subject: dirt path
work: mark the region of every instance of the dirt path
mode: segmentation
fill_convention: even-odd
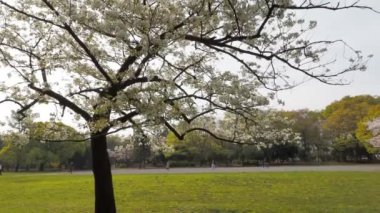
[[[280,172],[313,171],[355,171],[376,172],[380,172],[380,165],[331,165],[327,166],[323,165],[324,166],[281,166],[259,167],[217,167],[213,169],[211,168],[172,168],[168,170],[163,168],[143,169],[137,169],[133,168],[127,169],[115,169],[111,172],[114,174],[150,174],[171,173],[175,174],[177,173],[181,174],[190,173],[222,173],[245,172]],[[92,171],[74,171],[73,174],[81,175],[92,174]]]

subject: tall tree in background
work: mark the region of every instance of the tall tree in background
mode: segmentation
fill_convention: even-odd
[[[272,90],[287,89],[297,83],[287,78],[296,73],[330,84],[344,84],[337,76],[348,72],[365,69],[364,60],[358,51],[348,48],[344,50],[346,66],[342,70],[328,68],[336,59],[323,56],[329,48],[341,48],[346,45],[341,41],[308,41],[307,33],[317,25],[315,21],[307,22],[297,18],[295,11],[300,10],[320,9],[335,10],[353,8],[370,8],[357,5],[357,2],[332,4],[328,2],[308,0],[303,1],[279,0],[82,0],[0,0],[0,60],[9,74],[9,79],[1,84],[0,90],[7,96],[1,102],[11,102],[16,103],[21,119],[25,111],[46,103],[61,108],[60,114],[64,115],[66,110],[75,115],[77,122],[89,130],[92,150],[95,185],[95,212],[116,212],[110,166],[106,143],[106,135],[116,131],[134,126],[145,128],[155,125],[165,125],[179,138],[193,131],[203,131],[222,140],[235,142],[233,137],[217,136],[209,129],[191,125],[183,132],[176,131],[173,124],[181,120],[190,124],[201,116],[219,111],[225,111],[250,119],[250,109],[263,105],[264,99],[256,91],[261,86]],[[227,69],[218,69],[217,64],[226,59],[233,60],[242,66],[237,73]]]
[[[164,153],[166,158],[170,160],[172,166],[174,161],[174,166],[185,166],[194,165],[203,166],[207,165],[210,166],[212,161],[215,161],[222,147],[222,145],[219,140],[217,140],[209,134],[205,132],[200,133],[198,132],[192,132],[186,135],[183,140],[179,141],[173,132],[169,132],[165,141],[166,149]],[[221,132],[218,118],[209,116],[206,116],[201,119],[197,119],[197,126],[203,128],[212,129],[214,133]],[[185,122],[177,124],[176,129],[184,131],[188,128],[188,124]]]
[[[355,96],[353,97],[347,96],[338,101],[336,101],[330,104],[323,110],[322,114],[326,120],[323,125],[326,132],[331,135],[336,136],[343,134],[353,134],[355,131],[360,120],[366,116],[371,107],[380,104],[380,98],[374,97],[367,95],[360,96]]]
[[[358,126],[355,133],[356,133],[356,137],[363,143],[369,153],[377,153],[379,152],[380,144],[380,102],[379,104],[371,107],[368,111],[367,115],[363,118],[361,120],[358,124]]]
[[[84,138],[84,136],[77,132],[75,129],[60,122],[34,122],[27,126],[26,133],[30,142],[26,146],[27,150],[29,146],[37,154],[34,156],[30,156],[30,153],[26,153],[33,159],[40,158],[40,166],[39,170],[43,170],[43,166],[50,161],[60,164],[56,166],[63,166],[67,168],[71,167],[72,159],[76,153],[82,154],[85,150],[85,144],[81,143],[74,142]],[[50,140],[55,140],[55,143],[45,143]]]
[[[320,151],[326,148],[327,144],[323,138],[322,127],[322,117],[320,113],[307,110],[300,110],[294,111],[283,112],[283,116],[287,117],[294,121],[291,126],[295,132],[299,133],[301,138],[301,149],[300,156],[303,160],[308,161],[313,157],[318,159]]]
[[[28,139],[25,134],[12,132],[10,133],[1,135],[2,146],[0,148],[0,159],[6,169],[10,169],[11,165],[15,165],[14,167],[16,172],[19,170],[20,164],[24,162],[26,157],[24,154],[25,152],[25,147],[28,142]]]
[[[360,123],[369,113],[372,109],[380,104],[380,100],[378,97],[374,97],[366,95],[361,95],[363,96],[346,97],[329,105],[325,109],[322,113],[325,119],[323,123],[324,133],[326,136],[332,140],[336,151],[340,153],[342,160],[346,159],[348,157],[357,159],[361,153],[366,152],[365,147],[358,139],[356,136],[356,132]]]
[[[34,167],[38,167],[40,171],[44,170],[45,166],[57,168],[62,167],[68,168],[75,155],[83,155],[85,148],[85,144],[81,143],[74,143],[71,142],[83,138],[84,136],[75,131],[76,130],[62,123],[44,122],[35,122],[27,123],[23,122],[24,131],[10,131],[3,134],[2,137],[4,141],[4,145],[0,152],[0,160],[5,161],[8,167],[14,167],[17,172],[22,165],[26,170]],[[53,140],[53,139],[58,141],[54,143],[46,143],[46,140]],[[66,138],[68,141],[60,141]]]
[[[151,149],[148,136],[140,129],[135,128],[133,132],[132,142],[133,144],[133,155],[134,161],[138,163],[139,164],[139,168],[145,168],[148,158],[150,155]]]

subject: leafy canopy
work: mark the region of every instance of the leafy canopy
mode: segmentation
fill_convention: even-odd
[[[1,83],[0,90],[7,96],[0,102],[12,102],[19,106],[18,114],[23,118],[27,111],[41,104],[55,104],[62,110],[52,113],[53,119],[69,110],[79,122],[93,134],[105,134],[134,126],[146,127],[163,124],[181,138],[187,133],[197,130],[205,132],[206,128],[190,126],[184,133],[177,132],[173,125],[180,121],[190,123],[202,116],[220,111],[232,113],[244,118],[253,119],[252,109],[268,104],[268,98],[259,94],[258,90],[261,86],[271,90],[287,89],[299,83],[288,78],[293,72],[329,84],[340,84],[345,83],[336,77],[347,72],[365,69],[365,61],[360,52],[348,47],[345,51],[345,68],[332,70],[328,67],[336,60],[323,57],[328,49],[346,45],[341,41],[314,41],[307,39],[308,32],[316,26],[316,21],[307,22],[297,17],[295,10],[322,9],[334,10],[352,8],[365,8],[354,3],[345,5],[325,3],[316,4],[312,1],[305,1],[301,4],[288,0],[146,0],[140,1],[132,0],[0,0],[0,62],[6,69],[9,79]],[[228,66],[233,61],[241,66],[239,71],[230,70]],[[221,63],[228,65],[223,69],[219,68]]]

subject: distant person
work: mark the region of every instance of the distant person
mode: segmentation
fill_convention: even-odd
[[[264,157],[263,166],[265,168],[269,168],[269,162],[266,157],[265,159]]]
[[[268,168],[269,167],[269,163],[266,159],[265,157],[263,160],[258,163],[260,164],[262,168]]]
[[[211,166],[212,169],[215,169],[216,165],[215,167],[215,163],[213,159],[212,161]]]
[[[166,164],[166,169],[169,170],[170,168],[170,162],[168,160]]]
[[[0,163],[0,175],[2,175],[2,165]]]
[[[74,167],[73,162],[70,162],[69,165],[69,171],[72,175],[73,169],[73,165]]]

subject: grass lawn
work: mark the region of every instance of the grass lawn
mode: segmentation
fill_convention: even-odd
[[[280,172],[278,173],[258,173],[168,174],[114,175],[114,181],[118,212],[272,212],[361,212],[380,212],[380,172]],[[91,176],[82,175],[10,174],[5,173],[0,179],[0,213],[60,212],[64,213],[73,212],[77,213],[88,212],[93,212],[93,181]]]

